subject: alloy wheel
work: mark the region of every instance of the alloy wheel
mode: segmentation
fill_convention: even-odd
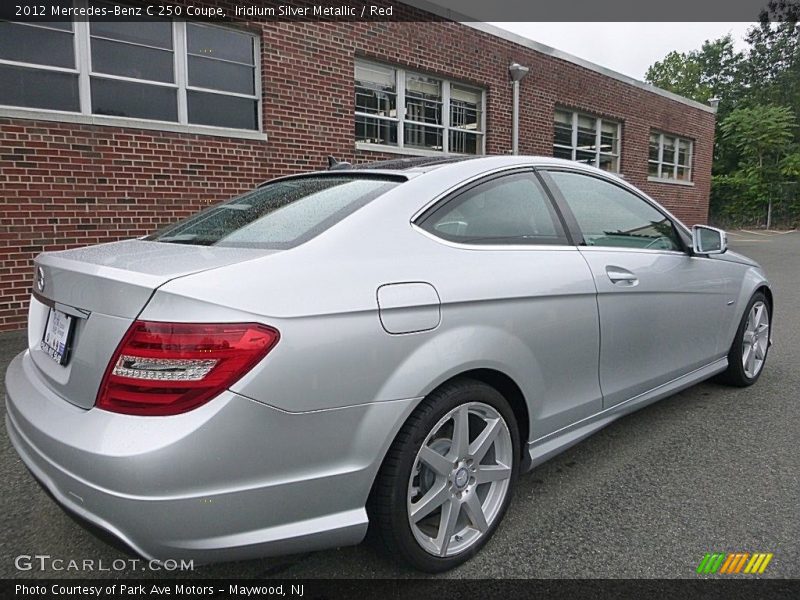
[[[748,315],[742,340],[742,363],[745,375],[751,379],[757,376],[765,362],[769,340],[769,313],[765,303],[757,300],[752,306]]]
[[[456,407],[443,416],[430,432],[417,453],[408,486],[407,513],[413,535],[423,549],[434,556],[447,557],[461,553],[476,544],[487,531],[500,512],[509,489],[514,457],[512,439],[507,423],[496,409],[484,403],[470,402]]]

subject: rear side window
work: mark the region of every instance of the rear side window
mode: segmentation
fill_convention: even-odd
[[[497,178],[478,185],[453,198],[429,215],[419,224],[421,228],[438,237],[451,241],[470,244],[567,244],[566,237],[550,201],[533,173],[518,173]]]
[[[276,181],[224,203],[212,207],[146,238],[151,241],[186,244],[253,248],[284,249],[298,245],[318,235],[375,198],[398,185],[402,180],[374,177],[320,176]]]

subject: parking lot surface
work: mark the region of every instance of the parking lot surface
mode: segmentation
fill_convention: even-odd
[[[732,249],[755,258],[765,268],[775,293],[774,343],[762,379],[750,389],[732,389],[708,381],[626,417],[519,479],[513,503],[496,536],[473,561],[439,577],[532,578],[664,578],[697,577],[695,569],[706,552],[774,552],[764,577],[800,577],[800,313],[800,233],[737,232],[730,237]],[[54,558],[111,564],[114,559],[130,557],[102,541],[69,518],[37,485],[12,449],[4,427],[0,433],[0,578],[66,577],[162,577],[164,572],[116,571],[112,573],[16,569],[15,556],[47,554]],[[180,577],[310,577],[385,578],[419,576],[391,561],[369,544],[354,547],[286,557],[198,567]],[[0,372],[24,346],[24,333],[0,334]]]

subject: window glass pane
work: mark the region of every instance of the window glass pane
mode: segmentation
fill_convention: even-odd
[[[92,70],[96,73],[104,73],[139,79],[173,83],[174,79],[173,64],[173,52],[94,38],[91,40],[92,58]]]
[[[442,133],[444,129],[413,124],[407,122],[404,127],[404,142],[405,146],[430,149],[435,150],[442,150]]]
[[[193,56],[188,56],[189,82],[190,86],[200,87],[251,95],[255,94],[254,68],[238,64]]]
[[[91,80],[91,93],[92,105],[94,114],[161,120],[166,121],[177,121],[177,105],[176,92],[174,88],[98,78],[94,76]]]
[[[406,75],[406,119],[423,123],[442,124],[441,103],[441,81],[417,75]]]
[[[657,162],[649,161],[648,166],[648,175],[652,177],[658,177],[659,175],[659,163]]]
[[[450,201],[427,218],[421,225],[426,231],[448,240],[476,244],[543,244],[566,244],[566,240],[548,199],[534,177],[529,174],[519,174],[504,177],[479,185]]]
[[[677,180],[690,181],[691,179],[691,170],[688,168],[679,166],[677,169]]]
[[[328,176],[274,182],[222,204],[212,207],[147,238],[152,241],[201,245],[268,248],[287,248],[306,241],[324,231],[373,199],[398,185],[397,181],[383,179]]]
[[[193,23],[187,23],[187,45],[189,54],[242,63],[249,65],[254,65],[254,37],[248,34],[224,28],[198,25]]]
[[[667,136],[662,137],[664,141],[663,154],[663,163],[674,164],[675,160],[675,151],[676,149],[675,138]]]
[[[397,106],[395,73],[393,69],[357,63],[355,69],[355,103],[356,111],[393,118],[397,118]]]
[[[659,152],[660,138],[659,134],[651,134],[649,144],[649,160],[654,161],[659,161]]]
[[[0,65],[0,105],[70,111],[76,112],[80,110],[80,105],[78,95],[78,74],[63,73],[36,69],[30,69],[5,65]]]
[[[678,148],[678,165],[689,166],[690,158],[690,148],[691,142],[680,138]]]
[[[4,21],[0,21],[0,58],[7,60],[69,68],[75,68],[75,58],[72,33],[59,31]]]
[[[599,157],[598,167],[603,170],[611,172],[618,172],[618,157],[613,155],[600,154]]]
[[[568,112],[560,111],[555,111],[554,138],[554,144],[563,146],[572,147],[572,124],[573,114]],[[570,150],[570,155],[565,157],[570,159],[572,158]]]
[[[572,152],[572,148],[566,148],[555,146],[553,152],[553,157],[560,158],[569,160],[573,160]]]
[[[449,134],[449,151],[454,153],[469,154],[478,154],[482,152],[482,135],[477,134],[473,134],[463,130],[451,130]]]
[[[619,127],[617,123],[606,121],[601,121],[601,144],[600,151],[605,153],[618,154],[619,150],[618,145],[618,137]]]
[[[165,49],[173,49],[172,32],[172,24],[169,20],[139,18],[135,22],[111,20],[105,21],[91,21],[90,28],[92,36],[98,36],[115,40],[128,42]]]
[[[461,128],[473,131],[481,131],[481,122],[482,92],[463,88],[456,85],[451,85],[450,92],[450,101],[451,105],[450,110],[450,126],[456,128]]]
[[[583,234],[585,242],[589,245],[674,250],[680,250],[681,246],[671,222],[659,211],[644,200],[615,184],[580,174],[554,171],[549,174],[556,183],[575,217]]]
[[[594,151],[596,147],[596,120],[595,118],[578,115],[578,126],[577,149],[585,151]]]
[[[356,142],[360,142],[389,145],[397,145],[397,122],[358,115],[356,115],[355,122],[355,136]]]
[[[217,94],[198,92],[189,90],[187,94],[188,110],[188,119],[190,123],[240,129],[258,130],[257,100]]]
[[[575,160],[578,162],[587,164],[591,165],[595,165],[597,154],[593,151],[589,151],[578,149],[576,151]]]

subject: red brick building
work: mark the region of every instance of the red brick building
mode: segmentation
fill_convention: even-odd
[[[0,331],[21,328],[25,324],[33,258],[40,252],[140,236],[212,203],[228,198],[276,175],[323,168],[328,155],[359,162],[399,156],[455,153],[502,154],[512,152],[512,87],[508,66],[514,62],[530,69],[520,83],[519,153],[553,155],[586,161],[620,173],[690,224],[707,219],[715,116],[712,109],[488,25],[423,20],[431,16],[404,6],[415,22],[273,22],[235,18],[224,24],[181,20],[128,23],[117,20],[25,24],[0,21]],[[232,15],[235,2],[209,2],[205,5],[223,7]]]

